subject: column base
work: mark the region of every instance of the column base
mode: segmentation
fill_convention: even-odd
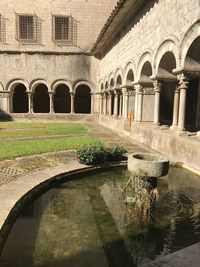
[[[173,123],[170,127],[171,130],[177,130],[178,129],[178,125],[173,125]]]

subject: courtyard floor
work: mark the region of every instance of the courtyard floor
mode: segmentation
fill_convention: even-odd
[[[125,136],[121,136],[114,131],[103,126],[91,123],[79,124],[75,124],[75,128],[66,127],[63,123],[55,125],[51,123],[42,124],[42,123],[27,124],[13,123],[3,123],[1,125],[0,138],[1,147],[0,164],[0,186],[8,183],[11,181],[16,180],[28,173],[69,163],[71,161],[76,159],[75,148],[86,142],[86,144],[100,141],[107,146],[121,146],[127,149],[128,152],[146,152],[150,150],[139,143]],[[9,152],[16,147],[21,147],[17,157],[13,159],[13,158],[15,154],[9,155]],[[29,156],[20,156],[25,154],[29,147],[33,155]],[[3,160],[4,158],[8,158],[10,156],[12,159]],[[49,153],[41,153],[44,147],[44,151]],[[39,144],[39,149],[35,147]],[[52,142],[56,145],[51,146]],[[39,154],[35,154],[38,150]],[[44,125],[47,126],[44,130]],[[8,153],[5,153],[7,148]],[[73,144],[71,147],[69,143]],[[29,155],[29,150],[27,154]]]

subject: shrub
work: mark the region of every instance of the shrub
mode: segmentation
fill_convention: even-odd
[[[120,147],[108,148],[101,144],[96,144],[98,145],[88,145],[90,146],[85,145],[81,147],[77,150],[77,156],[79,160],[79,162],[87,165],[101,163],[105,162],[118,161],[124,159],[123,155],[126,151],[124,148]]]

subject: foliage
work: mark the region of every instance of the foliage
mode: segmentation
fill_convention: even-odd
[[[154,206],[158,199],[158,192],[156,188],[151,187],[150,183],[148,181],[148,177],[137,176],[131,175],[127,182],[121,190],[126,206],[127,209],[130,215],[136,217],[141,221],[143,222],[150,219],[153,206]]]
[[[126,151],[124,148],[116,146],[117,147],[111,148],[105,147],[103,144],[99,143],[97,144],[89,145],[85,145],[81,147],[77,150],[77,156],[79,160],[81,163],[91,165],[89,164],[94,164],[106,162],[119,161],[123,159],[124,159],[123,155]]]

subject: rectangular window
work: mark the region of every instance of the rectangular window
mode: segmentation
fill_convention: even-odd
[[[56,44],[61,45],[75,45],[76,43],[76,21],[70,16],[63,16],[57,15],[59,16],[53,15],[52,18],[52,39]]]
[[[0,13],[0,43],[5,43],[6,41],[6,20]]]
[[[32,16],[19,16],[19,39],[29,39],[31,40],[35,38],[34,33],[34,17]]]
[[[41,21],[36,15],[22,14],[17,14],[16,19],[17,38],[17,40],[23,43],[40,43],[41,41]]]
[[[55,40],[68,40],[69,36],[69,17],[55,17]]]

